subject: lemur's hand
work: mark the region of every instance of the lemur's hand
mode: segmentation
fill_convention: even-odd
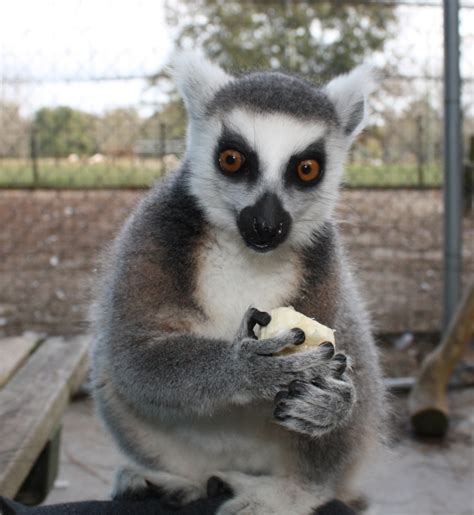
[[[282,356],[276,354],[285,348],[299,345],[303,343],[305,338],[304,332],[298,328],[294,328],[281,335],[267,339],[258,340],[253,330],[256,324],[263,326],[267,326],[271,319],[270,315],[251,307],[245,314],[239,330],[234,342],[234,348],[237,354],[237,363],[246,393],[255,399],[273,399],[277,393],[283,389],[288,389],[288,385],[296,380],[309,382],[315,377],[326,377],[338,371],[342,365],[337,360],[333,360],[335,349],[332,343],[323,344],[303,353],[294,353]]]
[[[296,380],[290,383],[288,387],[279,391],[275,397],[275,405],[274,416],[277,423],[290,430],[314,437],[320,436],[330,431],[345,422],[350,413],[355,401],[355,391],[351,380],[345,373],[347,362],[345,354],[340,353],[335,355],[331,361],[331,373],[324,375],[317,375],[310,381],[304,381]]]

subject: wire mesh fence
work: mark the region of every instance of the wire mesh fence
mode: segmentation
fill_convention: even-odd
[[[51,35],[31,15],[17,39],[4,40],[1,51],[0,114],[0,216],[2,221],[0,260],[0,333],[15,334],[29,329],[58,335],[86,331],[85,315],[99,254],[149,185],[177,168],[184,151],[185,121],[182,106],[168,101],[174,95],[153,56],[169,44],[155,34],[166,27],[149,21],[153,14],[150,1],[123,3],[110,31],[119,33],[119,39],[131,29],[130,14],[140,12],[142,38],[150,38],[142,58],[125,46],[115,48],[93,38],[101,24],[97,6],[84,13],[84,3],[70,3],[68,15],[79,19],[67,29],[77,37],[72,40],[64,26]],[[442,8],[429,2],[392,2],[400,34],[391,38],[376,58],[382,66],[382,81],[372,101],[372,123],[358,141],[348,163],[345,182],[337,216],[349,251],[355,263],[379,332],[431,332],[440,330],[442,289],[442,110]],[[465,142],[463,253],[465,283],[474,273],[474,225],[471,207],[474,152],[474,63],[471,54],[474,38],[474,6],[466,2],[461,10],[463,131]],[[14,45],[39,64],[20,66]],[[48,8],[64,9],[59,2],[40,2],[44,21]],[[88,36],[88,48],[81,53],[78,38]],[[46,44],[38,50],[36,38],[45,36]],[[57,40],[70,42],[58,48]],[[347,1],[339,4],[365,4]]]

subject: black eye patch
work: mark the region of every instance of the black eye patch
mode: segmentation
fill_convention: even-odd
[[[256,153],[244,138],[239,134],[225,127],[224,128],[214,151],[214,159],[217,170],[220,172],[219,157],[221,153],[227,150],[236,150],[242,154],[245,159],[242,168],[237,172],[231,175],[227,174],[225,175],[229,180],[236,181],[246,181],[250,183],[256,182],[259,174],[259,166],[258,157]]]
[[[314,186],[320,182],[324,176],[325,170],[326,159],[325,144],[323,139],[319,139],[311,144],[302,151],[290,157],[285,173],[285,185],[292,186],[302,189],[306,189]],[[317,178],[313,181],[304,182],[299,179],[297,171],[298,165],[301,161],[305,161],[307,160],[315,160],[319,164],[320,172]]]

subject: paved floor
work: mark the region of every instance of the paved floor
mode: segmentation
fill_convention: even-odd
[[[474,515],[474,388],[456,392],[451,395],[452,424],[448,438],[442,443],[421,443],[410,438],[408,430],[401,430],[401,437],[388,454],[378,459],[364,477],[363,485],[371,500],[372,512],[381,515]],[[94,413],[91,399],[84,399],[72,403],[66,414],[64,421],[60,471],[56,486],[47,499],[47,504],[90,499],[106,499],[111,488],[114,469],[121,461],[109,436],[102,430],[101,425]]]

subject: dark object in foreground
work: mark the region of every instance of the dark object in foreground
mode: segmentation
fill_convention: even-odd
[[[180,510],[164,508],[158,499],[149,499],[141,501],[91,501],[34,507],[29,507],[0,497],[0,514],[6,515],[130,515],[213,515],[217,509],[228,497],[199,500]],[[308,515],[356,515],[353,510],[340,501],[332,500]]]
[[[460,302],[440,345],[431,353],[424,360],[419,378],[409,398],[409,409],[411,421],[415,433],[421,436],[432,436],[441,437],[446,434],[448,427],[447,385],[454,368],[462,357],[473,333],[474,317],[474,284],[470,284],[463,298]]]

